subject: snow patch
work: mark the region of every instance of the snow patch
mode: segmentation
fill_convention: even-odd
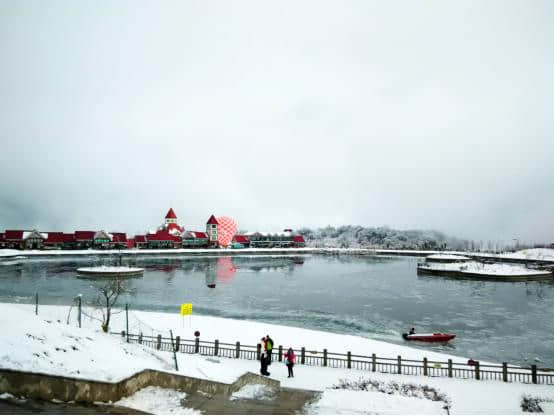
[[[115,402],[116,405],[127,407],[153,414],[201,414],[201,412],[190,408],[186,408],[182,406],[182,402],[186,397],[186,393],[174,390],[151,386],[149,386],[138,391],[132,395]]]
[[[266,385],[260,384],[248,384],[236,392],[231,395],[231,400],[252,399],[257,400],[267,400],[271,399],[275,392],[272,388]]]

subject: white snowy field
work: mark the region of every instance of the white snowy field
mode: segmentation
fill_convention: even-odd
[[[77,328],[75,321],[75,308],[70,314],[70,325],[66,324],[69,310],[68,306],[39,306],[39,316],[34,315],[34,305],[12,304],[0,304],[0,367],[14,369],[109,381],[119,380],[145,368],[158,369],[173,372],[173,357],[171,353],[161,352],[134,344],[126,344],[123,337],[101,333],[99,321],[83,318],[83,328]],[[373,373],[355,370],[312,367],[296,365],[294,378],[287,378],[287,368],[281,363],[275,362],[270,367],[271,377],[280,381],[282,386],[323,391],[321,399],[305,411],[309,413],[331,414],[356,413],[401,414],[407,413],[444,414],[443,403],[399,394],[388,394],[377,391],[334,390],[330,388],[341,380],[355,381],[365,378],[384,383],[409,383],[433,388],[449,398],[452,414],[521,414],[522,410],[520,405],[523,395],[554,401],[554,386],[509,383]],[[256,344],[262,335],[270,334],[277,344],[319,349],[326,347],[331,351],[373,352],[385,356],[401,355],[406,358],[421,359],[423,351],[362,338],[261,323],[193,315],[190,323],[178,315],[148,312],[131,312],[133,325],[147,334],[148,328],[163,331],[173,329],[175,334],[190,338],[194,330],[200,330],[203,341],[217,338],[222,342],[234,342],[239,340],[244,344]],[[179,374],[230,383],[247,371],[258,372],[260,364],[254,361],[218,358],[178,353]],[[125,400],[125,405],[156,413],[187,413],[193,410],[179,408],[181,392],[164,391],[160,396],[144,390]],[[113,330],[121,329],[124,325],[124,313],[114,316]],[[430,359],[445,359],[444,354],[424,353]]]

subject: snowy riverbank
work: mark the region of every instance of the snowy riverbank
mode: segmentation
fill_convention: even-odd
[[[114,256],[118,255],[131,256],[165,255],[202,256],[243,255],[279,255],[310,254],[381,255],[425,257],[430,255],[455,256],[469,256],[486,257],[509,260],[550,261],[554,262],[554,249],[527,249],[512,253],[490,253],[446,251],[399,250],[387,249],[353,248],[326,248],[307,247],[303,248],[255,248],[233,249],[139,249],[105,250],[88,249],[84,250],[26,250],[0,249],[0,258],[24,260],[30,258],[48,258],[82,256]]]
[[[105,334],[99,331],[99,322],[87,317],[83,318],[83,328],[76,327],[76,310],[61,306],[39,306],[39,316],[34,316],[34,305],[12,304],[0,304],[0,327],[4,335],[0,339],[0,366],[5,368],[111,381],[119,380],[146,367],[173,372],[173,358],[171,354],[124,342],[122,337]],[[373,373],[354,370],[295,366],[295,378],[287,378],[286,366],[275,362],[271,367],[271,377],[280,381],[283,387],[318,390],[323,392],[321,400],[305,411],[311,413],[414,413],[443,414],[442,404],[421,398],[382,393],[378,391],[360,391],[332,389],[341,379],[355,381],[363,377],[379,382],[409,383],[430,386],[449,397],[452,414],[483,413],[513,414],[522,412],[520,405],[523,395],[554,399],[553,386],[530,385],[492,381],[480,381]],[[422,350],[362,338],[267,324],[203,316],[182,319],[178,314],[143,312],[131,312],[131,332],[167,331],[172,328],[176,335],[191,337],[193,331],[200,330],[202,339],[256,344],[260,337],[269,333],[278,345],[289,346],[305,345],[307,349],[326,347],[330,350],[367,354],[373,352],[387,356],[401,355],[407,358],[422,359]],[[179,354],[180,374],[230,383],[247,371],[257,372],[259,364],[254,361],[220,358],[216,360],[197,355]],[[125,322],[124,313],[115,315],[112,330],[123,329]],[[150,398],[149,409],[168,412],[166,400],[156,408],[155,399]],[[444,354],[426,353],[429,359],[446,359]],[[132,406],[132,398],[125,403]],[[70,326],[66,324],[69,315]]]

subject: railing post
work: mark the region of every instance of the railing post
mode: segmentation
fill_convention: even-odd
[[[402,370],[401,357],[402,356],[398,355],[397,360],[397,372],[398,374],[402,374]]]
[[[180,336],[176,336],[175,345],[175,351],[178,352],[180,348]]]
[[[480,380],[480,365],[479,361],[476,361],[475,364],[475,376],[476,380]]]
[[[218,356],[219,350],[219,341],[220,340],[216,339],[214,345],[214,356]]]
[[[372,372],[375,372],[376,370],[376,355],[374,352],[372,355]]]
[[[427,357],[424,357],[423,360],[423,374],[424,376],[428,376],[428,362]]]
[[[156,347],[159,351],[161,348],[161,336],[162,335],[158,334],[157,339],[157,345]]]
[[[324,349],[323,352],[323,366],[327,366],[327,349]]]
[[[240,342],[236,342],[236,345],[235,358],[240,358]]]
[[[38,315],[38,292],[36,293],[35,302],[35,315]]]
[[[257,345],[257,360],[259,361],[261,357],[261,345],[259,342]]]
[[[507,362],[503,362],[502,364],[502,368],[503,380],[504,382],[508,382],[508,373]]]
[[[537,367],[534,363],[531,367],[532,373],[532,382],[533,384],[537,384]]]
[[[199,337],[196,337],[195,340],[195,353],[199,353],[199,345],[200,347],[199,343],[200,343]]]
[[[452,378],[453,376],[453,366],[452,359],[448,359],[448,377]]]
[[[278,350],[278,361],[281,362],[282,360],[282,354],[283,350],[282,345],[279,345]]]
[[[78,320],[79,328],[81,328],[81,317],[82,303],[82,299],[80,295],[78,297]]]
[[[139,344],[142,344],[143,336],[142,332],[140,332],[139,337],[139,341],[138,339]]]
[[[305,347],[302,347],[301,350],[301,364],[305,364]]]
[[[350,369],[351,367],[351,353],[349,350],[347,353],[347,368]]]
[[[125,304],[126,316],[126,332],[127,336],[126,338],[126,342],[129,343],[129,336],[128,319],[128,304]]]

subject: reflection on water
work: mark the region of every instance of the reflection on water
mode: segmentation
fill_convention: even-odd
[[[457,338],[449,345],[416,345],[417,348],[429,349],[476,358],[530,365],[540,358],[540,365],[554,366],[553,336],[554,286],[551,282],[501,282],[452,279],[416,274],[417,259],[362,256],[245,256],[143,257],[123,258],[123,264],[146,268],[144,275],[127,280],[135,294],[121,299],[121,303],[127,302],[135,309],[175,312],[181,303],[193,303],[196,313],[242,319],[248,319],[364,336],[403,344],[400,334],[413,326],[419,331],[441,331],[457,333]],[[89,258],[38,260],[0,266],[0,301],[33,302],[33,295],[38,292],[42,303],[67,304],[81,292],[85,303],[97,296],[97,290],[94,279],[78,278],[75,268],[90,265],[117,264],[118,258]]]

